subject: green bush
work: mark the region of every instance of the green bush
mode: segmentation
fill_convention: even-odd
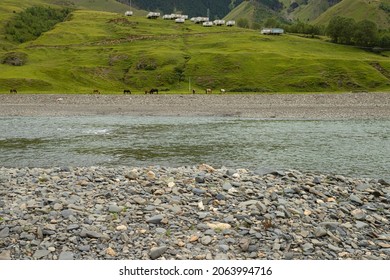
[[[22,43],[33,40],[40,36],[41,34],[50,30],[58,23],[64,21],[72,11],[68,8],[62,9],[56,9],[49,7],[33,6],[20,13],[19,13],[8,22],[5,27],[6,38],[12,41]]]
[[[390,13],[390,4],[381,2],[379,6],[379,8],[383,10],[388,13]]]

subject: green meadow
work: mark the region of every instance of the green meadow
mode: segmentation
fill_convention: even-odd
[[[207,87],[217,91],[223,87],[228,92],[334,92],[357,91],[390,91],[390,52],[377,54],[352,47],[333,44],[322,38],[313,39],[292,35],[272,36],[262,35],[257,31],[235,27],[205,27],[187,21],[183,24],[178,24],[173,21],[160,19],[150,20],[143,16],[126,17],[118,13],[83,10],[76,10],[67,21],[57,24],[54,29],[41,35],[38,39],[18,45],[4,43],[0,51],[0,61],[9,52],[25,53],[28,61],[22,66],[12,66],[4,63],[0,64],[0,93],[6,93],[13,87],[21,93],[92,93],[94,89],[107,94],[121,93],[125,88],[139,94],[151,88],[156,88],[166,93],[187,93],[193,89],[203,93]]]

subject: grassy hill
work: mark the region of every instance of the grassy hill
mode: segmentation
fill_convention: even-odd
[[[0,64],[0,93],[7,93],[11,87],[22,93],[91,93],[95,88],[104,93],[120,93],[126,88],[139,92],[155,87],[168,93],[187,93],[190,87],[203,93],[205,88],[219,89],[224,88],[229,92],[311,92],[354,91],[362,90],[373,91],[390,90],[390,61],[388,56],[378,55],[350,47],[332,44],[324,40],[302,38],[297,36],[287,35],[271,37],[261,34],[257,31],[232,27],[215,27],[206,28],[188,21],[182,24],[160,19],[150,21],[143,16],[126,17],[117,13],[86,10],[76,10],[69,20],[56,25],[54,29],[41,35],[38,39],[0,51],[0,59],[10,52],[19,52],[27,55],[27,63],[22,66],[13,66],[6,64]]]
[[[253,4],[247,1],[245,1],[239,5],[234,9],[227,15],[225,17],[226,20],[236,20],[240,18],[246,18],[249,20],[253,21],[254,20],[254,16],[255,8]]]
[[[307,1],[307,5],[305,1],[299,1],[301,2],[299,7],[290,12],[290,17],[294,19],[298,19],[303,22],[310,22],[314,20],[329,9],[333,3],[332,1],[326,0],[310,0],[312,1]],[[290,0],[287,0],[290,4],[294,1]]]
[[[0,38],[3,37],[4,31],[4,26],[6,22],[12,19],[15,15],[15,13],[19,13],[27,8],[34,6],[49,6],[55,8],[65,7],[75,9],[93,10],[111,12],[123,14],[125,11],[129,10],[129,6],[125,5],[114,0],[30,0],[26,1],[12,0],[1,0],[0,7]],[[0,48],[8,48],[13,45],[11,43],[0,39]],[[145,11],[139,10],[132,8],[133,14],[139,16],[143,15],[147,15]]]
[[[381,4],[390,7],[390,0],[344,0],[339,3],[333,6],[327,10],[312,22],[318,24],[327,24],[333,16],[341,16],[354,19],[358,21],[365,19],[375,22],[379,28],[386,29],[390,28],[390,10],[386,11],[381,8]]]
[[[340,2],[328,0],[279,0],[283,5],[283,9],[276,13],[255,2],[247,1],[242,3],[228,14],[226,18],[232,19],[247,18],[251,23],[255,22],[259,23],[264,22],[267,18],[271,17],[275,18],[282,17],[288,20],[299,20],[302,22],[321,25],[327,25],[332,17],[337,16],[352,18],[358,21],[367,19],[376,23],[380,29],[390,29],[390,0],[341,0]],[[291,8],[291,4],[295,4],[294,8]]]

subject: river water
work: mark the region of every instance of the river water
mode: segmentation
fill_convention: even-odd
[[[174,117],[85,116],[81,117],[10,117],[0,118],[0,166],[9,167],[93,166],[115,166],[119,165],[136,166],[158,165],[169,166],[195,165],[203,162],[218,167],[259,169],[264,167],[282,170],[287,169],[295,169],[305,172],[315,172],[339,174],[349,176],[390,179],[390,120],[270,120],[212,117]]]

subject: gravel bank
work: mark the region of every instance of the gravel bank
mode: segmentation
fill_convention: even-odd
[[[218,94],[208,95],[203,94],[173,95],[162,94],[158,95],[77,95],[69,94],[65,95],[55,94],[22,94],[14,95],[6,94],[0,95],[0,116],[62,116],[85,115],[106,115],[110,114],[119,115],[150,116],[229,116],[263,118],[302,119],[335,119],[358,118],[390,118],[390,93],[350,93],[336,94],[327,94],[228,94],[222,95]]]
[[[0,168],[0,259],[95,259],[173,259],[177,260],[230,259],[390,259],[390,184],[382,180],[359,179],[327,174],[305,174],[292,170],[287,171],[255,170],[216,168],[204,164],[197,166],[170,168],[159,167],[137,168],[122,167],[114,168],[72,168],[68,167],[47,169],[9,168]]]

